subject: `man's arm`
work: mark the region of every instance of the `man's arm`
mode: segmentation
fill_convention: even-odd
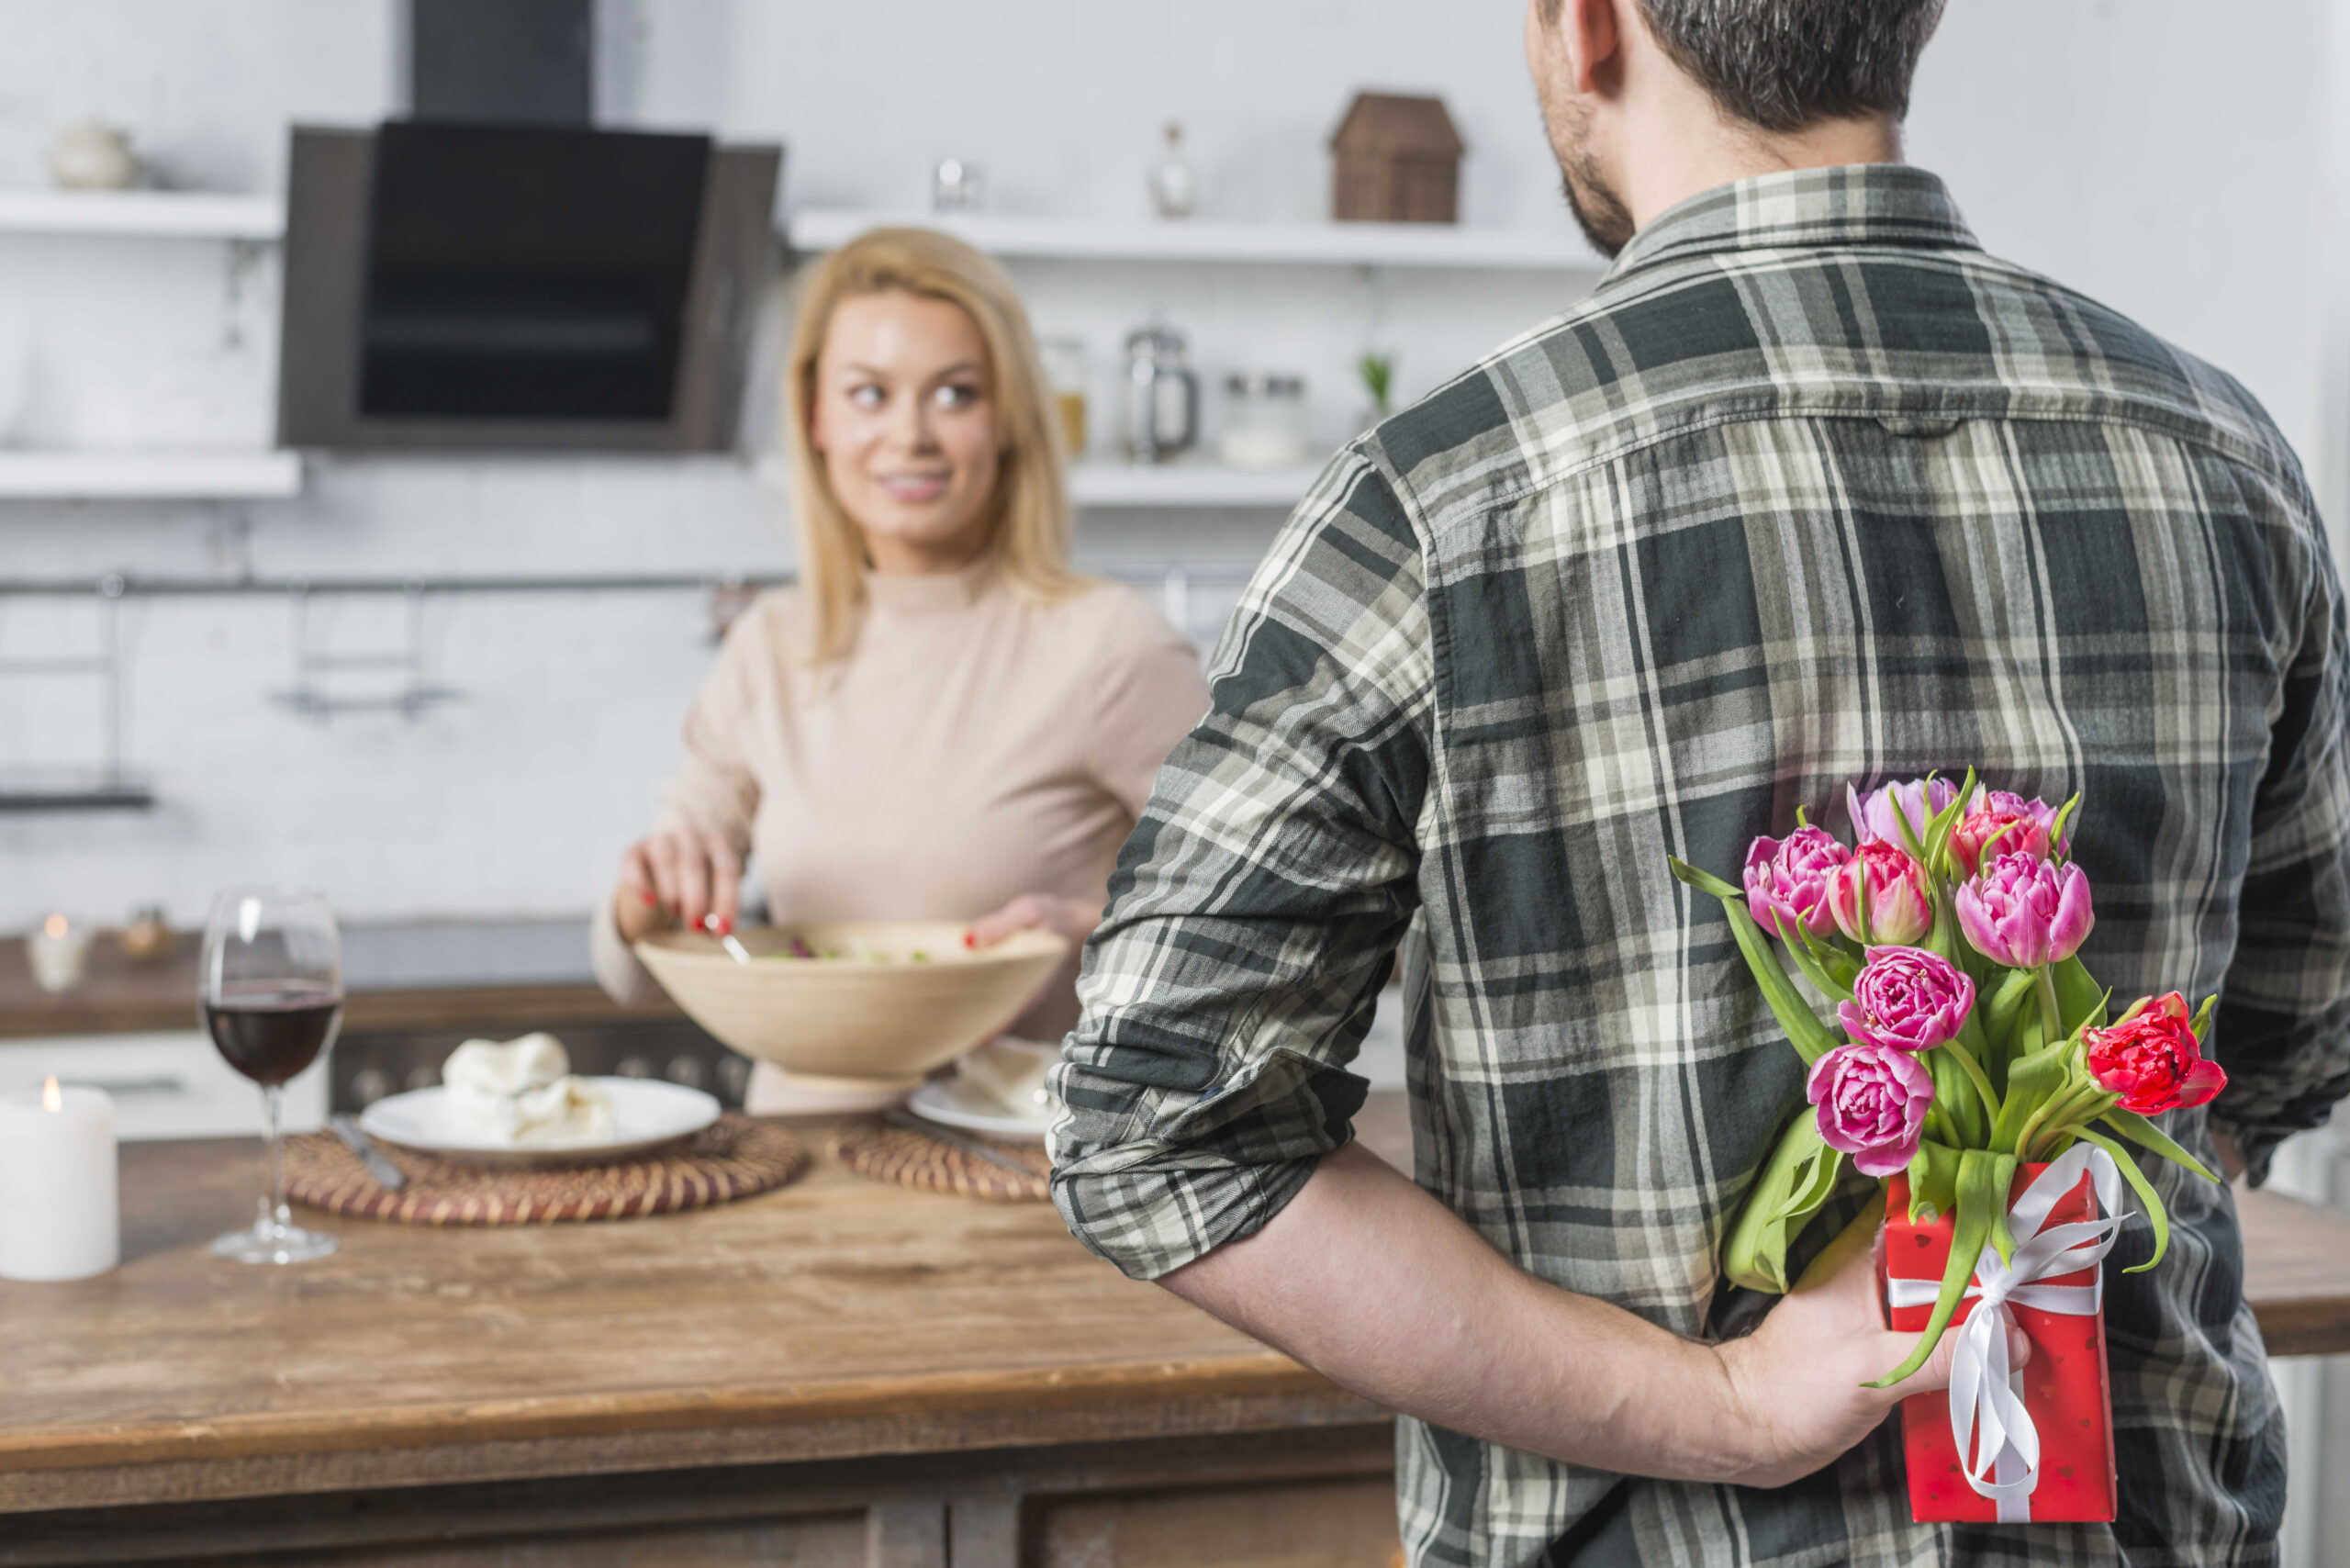
[[[2239,906],[2235,957],[2226,975],[2215,1025],[2214,1054],[2229,1072],[2230,1084],[2210,1109],[2210,1126],[2224,1163],[2236,1146],[2255,1184],[2264,1179],[2276,1145],[2295,1131],[2322,1125],[2350,1087],[2350,654],[2345,654],[2343,592],[2321,527],[2303,490],[2294,529],[2303,547],[2298,583],[2279,585],[2289,604],[2297,586],[2300,637],[2284,673],[2283,701],[2272,727],[2268,764],[2256,791]]]
[[[1376,1403],[1446,1428],[1563,1461],[1622,1473],[1766,1486],[1790,1482],[1830,1462],[1874,1428],[1901,1397],[1946,1386],[1955,1336],[1947,1337],[1928,1366],[1890,1392],[1862,1388],[1903,1361],[1915,1337],[1886,1330],[1877,1304],[1872,1246],[1883,1208],[1874,1204],[1832,1244],[1751,1338],[1711,1347],[1685,1340],[1617,1306],[1555,1288],[1516,1267],[1414,1183],[1357,1144],[1326,1157],[1297,1195],[1264,1227],[1161,1278],[1168,1289]],[[2018,1366],[2030,1353],[2020,1332],[2009,1343]]]
[[[1274,546],[1216,655],[1209,716],[1176,751],[1124,857],[1080,987],[1086,1012],[1054,1080],[1070,1113],[1055,1132],[1055,1198],[1077,1237],[1131,1274],[1152,1279],[1384,1405],[1476,1436],[1611,1470],[1707,1480],[1785,1481],[1826,1462],[1876,1424],[1894,1399],[1856,1386],[1898,1364],[1908,1343],[1881,1327],[1863,1229],[1832,1251],[1836,1269],[1780,1306],[1753,1338],[1718,1350],[1685,1341],[1615,1306],[1560,1290],[1521,1271],[1410,1182],[1346,1142],[1363,1082],[1346,1071],[1415,899],[1418,823],[1429,772],[1430,651],[1416,534],[1392,490],[1366,460],[1342,456]],[[1904,1385],[1904,1394],[1938,1385],[1939,1364]]]

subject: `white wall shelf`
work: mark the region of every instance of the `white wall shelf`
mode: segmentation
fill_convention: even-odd
[[[1070,471],[1069,487],[1072,503],[1080,508],[1290,508],[1296,504],[1322,472],[1319,466],[1258,471],[1182,463],[1158,466],[1106,463],[1075,465]]]
[[[293,452],[160,452],[108,451],[36,452],[0,450],[0,499],[251,499],[288,498],[299,493],[302,482],[301,458]]]
[[[274,196],[147,190],[114,191],[77,191],[25,188],[0,191],[0,232],[161,238],[204,238],[261,241],[279,240],[284,230],[284,203]]]
[[[1193,220],[1113,222],[983,215],[894,214],[832,208],[805,208],[789,216],[785,237],[800,252],[832,251],[871,227],[898,224],[939,228],[1002,258],[1510,270],[1598,272],[1608,264],[1577,235],[1568,232],[1471,228],[1436,224],[1355,223],[1263,224]]]

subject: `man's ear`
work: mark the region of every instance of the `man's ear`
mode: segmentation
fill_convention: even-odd
[[[1587,95],[1608,88],[1620,78],[1619,50],[1623,20],[1618,12],[1634,0],[1559,0],[1558,28],[1568,55],[1573,89],[1579,95]]]

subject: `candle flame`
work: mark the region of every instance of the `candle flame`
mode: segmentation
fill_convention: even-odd
[[[62,1098],[58,1080],[54,1074],[47,1076],[42,1093],[42,1104],[45,1112],[59,1113],[62,1108]]]
[[[47,917],[43,924],[43,932],[50,937],[62,939],[69,934],[70,923],[62,913],[54,913]]]

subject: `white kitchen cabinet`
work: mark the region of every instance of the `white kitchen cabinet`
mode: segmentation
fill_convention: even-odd
[[[0,1041],[0,1094],[37,1091],[46,1076],[106,1090],[115,1100],[118,1137],[125,1140],[218,1137],[258,1137],[262,1129],[263,1102],[258,1087],[226,1065],[204,1033],[193,1029],[158,1033],[40,1037]],[[326,1123],[328,1079],[324,1058],[286,1085],[285,1124],[288,1131],[316,1130]]]

